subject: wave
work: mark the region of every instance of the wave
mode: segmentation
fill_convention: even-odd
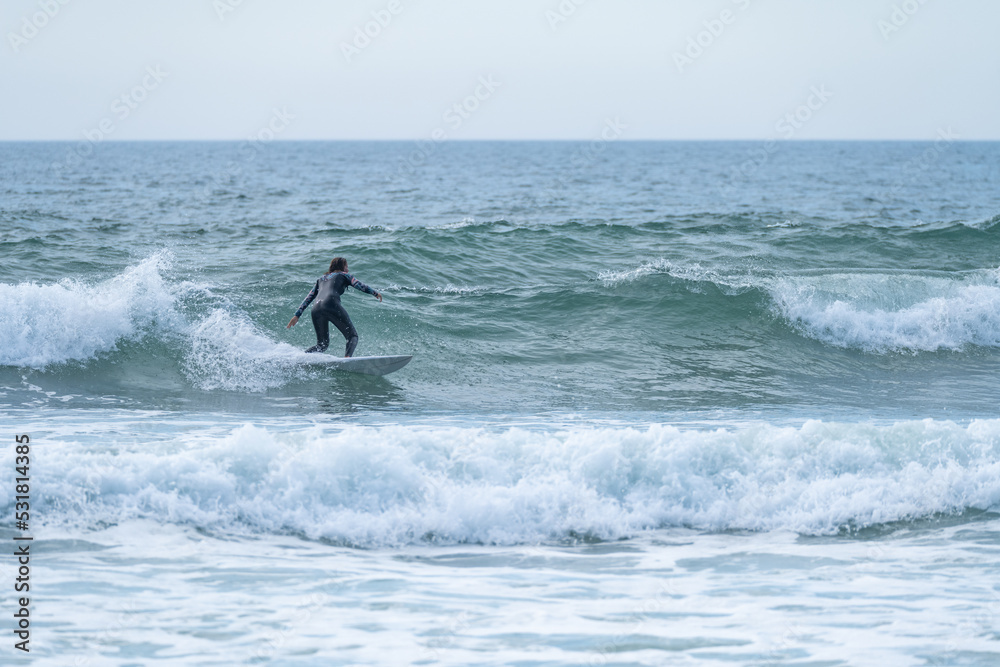
[[[49,364],[85,360],[116,349],[122,341],[142,339],[157,324],[168,324],[175,319],[175,297],[165,283],[159,271],[169,262],[169,254],[160,252],[146,259],[107,280],[91,285],[74,278],[65,278],[54,284],[42,285],[32,282],[16,284],[0,284],[0,339],[5,341],[0,353],[0,365],[32,367],[42,367]]]
[[[641,262],[637,267],[626,269],[606,269],[598,272],[598,279],[606,287],[614,287],[635,282],[648,276],[665,275],[692,286],[698,283],[710,283],[730,295],[741,293],[757,288],[759,284],[752,275],[735,273],[726,274],[718,270],[704,267],[698,263],[688,264],[678,263],[662,258]]]
[[[503,431],[461,427],[351,426],[332,432],[318,428],[288,433],[246,424],[219,438],[208,431],[165,442],[97,444],[57,441],[38,451],[39,463],[47,471],[37,482],[38,513],[49,523],[95,527],[140,518],[228,533],[293,534],[350,545],[378,547],[420,543],[535,543],[579,538],[613,540],[671,526],[708,530],[794,531],[806,535],[830,535],[889,523],[924,520],[942,514],[997,510],[1000,499],[1000,420],[978,420],[966,425],[928,419],[885,424],[807,422],[798,428],[758,424],[708,431],[653,424],[647,428],[589,427],[542,431],[513,428]],[[0,507],[6,512],[14,502],[13,489],[0,488]]]
[[[769,288],[777,312],[805,335],[837,347],[853,348],[875,353],[915,351],[959,350],[969,345],[1000,347],[1000,272],[991,270],[945,277],[907,273],[829,273],[815,277],[780,278],[771,281]]]
[[[605,288],[615,288],[658,276],[665,276],[684,283],[694,299],[705,292],[704,285],[714,286],[722,294],[730,297],[752,292],[762,295],[773,312],[799,334],[836,347],[862,350],[869,353],[926,352],[963,349],[968,346],[1000,347],[1000,268],[956,273],[863,270],[840,270],[781,275],[759,275],[748,271],[727,273],[695,264],[680,264],[661,258],[626,269],[612,269],[599,272],[598,278]],[[717,311],[731,308],[735,318],[745,302],[716,301],[704,305]]]
[[[200,389],[259,392],[307,377],[315,377],[317,371],[302,367],[302,349],[269,338],[248,316],[208,286],[185,281],[170,283],[163,275],[172,263],[169,253],[158,252],[106,280],[92,284],[68,278],[50,286],[27,283],[0,286],[0,335],[7,343],[0,353],[0,365],[39,369],[70,363],[87,363],[119,353],[177,363],[194,386]]]
[[[830,346],[879,354],[961,351],[971,347],[1000,347],[1000,269],[959,272],[831,270],[781,274],[750,268],[732,270],[660,257],[598,272],[588,281],[565,282],[558,272],[539,277],[540,284],[513,284],[480,278],[474,285],[456,285],[443,275],[437,283],[411,287],[396,285],[389,292],[395,299],[393,310],[375,312],[366,340],[378,346],[405,339],[421,327],[436,341],[462,351],[474,346],[477,333],[494,325],[498,300],[516,309],[527,333],[509,339],[511,350],[534,349],[540,337],[570,321],[622,329],[621,349],[647,349],[648,342],[634,337],[623,323],[639,321],[665,338],[688,334],[722,348],[731,342],[728,325],[737,337],[748,331],[748,315],[754,316],[755,336],[777,352],[805,338]],[[108,279],[89,283],[69,278],[48,286],[31,283],[0,285],[0,366],[41,369],[68,364],[87,365],[89,373],[104,373],[99,363],[167,363],[198,389],[257,393],[317,376],[299,363],[300,349],[277,339],[289,312],[301,297],[300,285],[259,298],[210,285],[166,279],[172,258],[162,251]],[[777,353],[765,358],[778,372],[787,354]],[[300,346],[311,342],[311,331],[293,331]]]
[[[361,225],[332,225],[326,229],[347,233],[353,232],[378,231],[401,235],[432,238],[474,236],[484,233],[519,231],[546,233],[554,232],[580,234],[681,232],[687,235],[701,235],[731,232],[741,233],[759,231],[764,238],[783,233],[814,236],[821,239],[851,241],[858,237],[892,239],[911,237],[916,241],[926,237],[955,236],[958,240],[981,239],[984,233],[992,233],[999,229],[1000,213],[987,218],[936,220],[929,221],[915,220],[896,221],[877,218],[849,219],[802,214],[794,211],[766,210],[748,214],[704,211],[673,215],[637,222],[617,220],[575,218],[547,221],[511,216],[497,216],[490,219],[477,219],[472,216],[437,224]]]
[[[365,237],[375,232],[401,245],[445,241],[460,244],[467,239],[515,232],[530,235],[560,235],[584,240],[593,236],[608,236],[627,238],[674,233],[690,237],[751,234],[765,240],[788,234],[828,241],[842,241],[853,245],[859,240],[881,239],[885,241],[909,237],[915,239],[955,235],[957,239],[983,238],[984,233],[993,233],[1000,215],[987,219],[920,221],[882,221],[878,219],[849,219],[820,217],[779,210],[744,214],[705,211],[665,216],[639,221],[582,217],[548,220],[512,215],[503,215],[480,219],[473,216],[457,217],[441,222],[431,221],[389,223],[331,222],[308,234],[341,239],[354,236]],[[261,230],[278,229],[269,225],[259,225]]]

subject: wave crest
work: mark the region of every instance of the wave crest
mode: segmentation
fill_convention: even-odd
[[[141,339],[154,325],[173,323],[176,317],[174,310],[175,298],[161,276],[161,271],[169,265],[170,257],[166,252],[159,252],[103,282],[88,284],[73,278],[65,278],[54,284],[42,285],[32,282],[16,284],[0,284],[0,338],[5,342],[0,351],[0,365],[41,368],[51,364],[90,359],[100,354],[115,350],[120,341]]]
[[[805,335],[838,347],[853,348],[875,353],[910,351],[958,350],[968,345],[1000,346],[1000,284],[996,270],[973,273],[961,278],[901,274],[829,274],[819,277],[800,277],[775,280],[770,290],[777,311]]]

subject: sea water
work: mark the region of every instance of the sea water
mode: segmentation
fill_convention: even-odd
[[[786,142],[764,152],[755,142],[381,142],[0,144],[0,511],[0,539],[15,545],[15,434],[31,436],[31,653],[3,646],[3,664],[72,665],[438,665],[994,665],[1000,659],[1000,143],[940,142]],[[357,354],[413,354],[410,365],[386,378],[351,375],[294,361],[315,339],[307,313],[293,330],[284,327],[333,256],[347,257],[353,275],[384,293],[384,303],[353,290],[342,298],[361,336]],[[15,561],[0,561],[3,609],[14,610]]]

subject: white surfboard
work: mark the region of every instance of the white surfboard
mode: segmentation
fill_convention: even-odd
[[[321,365],[343,371],[380,376],[393,372],[402,368],[412,359],[412,355],[368,356],[345,358],[319,353],[303,355],[303,363],[311,365]]]

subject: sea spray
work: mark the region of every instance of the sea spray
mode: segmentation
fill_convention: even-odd
[[[141,339],[157,325],[169,326],[177,321],[174,309],[175,298],[161,274],[170,262],[169,253],[159,252],[126,269],[119,274],[100,281],[87,281],[74,277],[64,277],[54,283],[25,282],[17,284],[0,284],[0,337],[4,342],[0,355],[0,365],[35,367],[89,359],[99,354],[113,351],[121,341]]]

